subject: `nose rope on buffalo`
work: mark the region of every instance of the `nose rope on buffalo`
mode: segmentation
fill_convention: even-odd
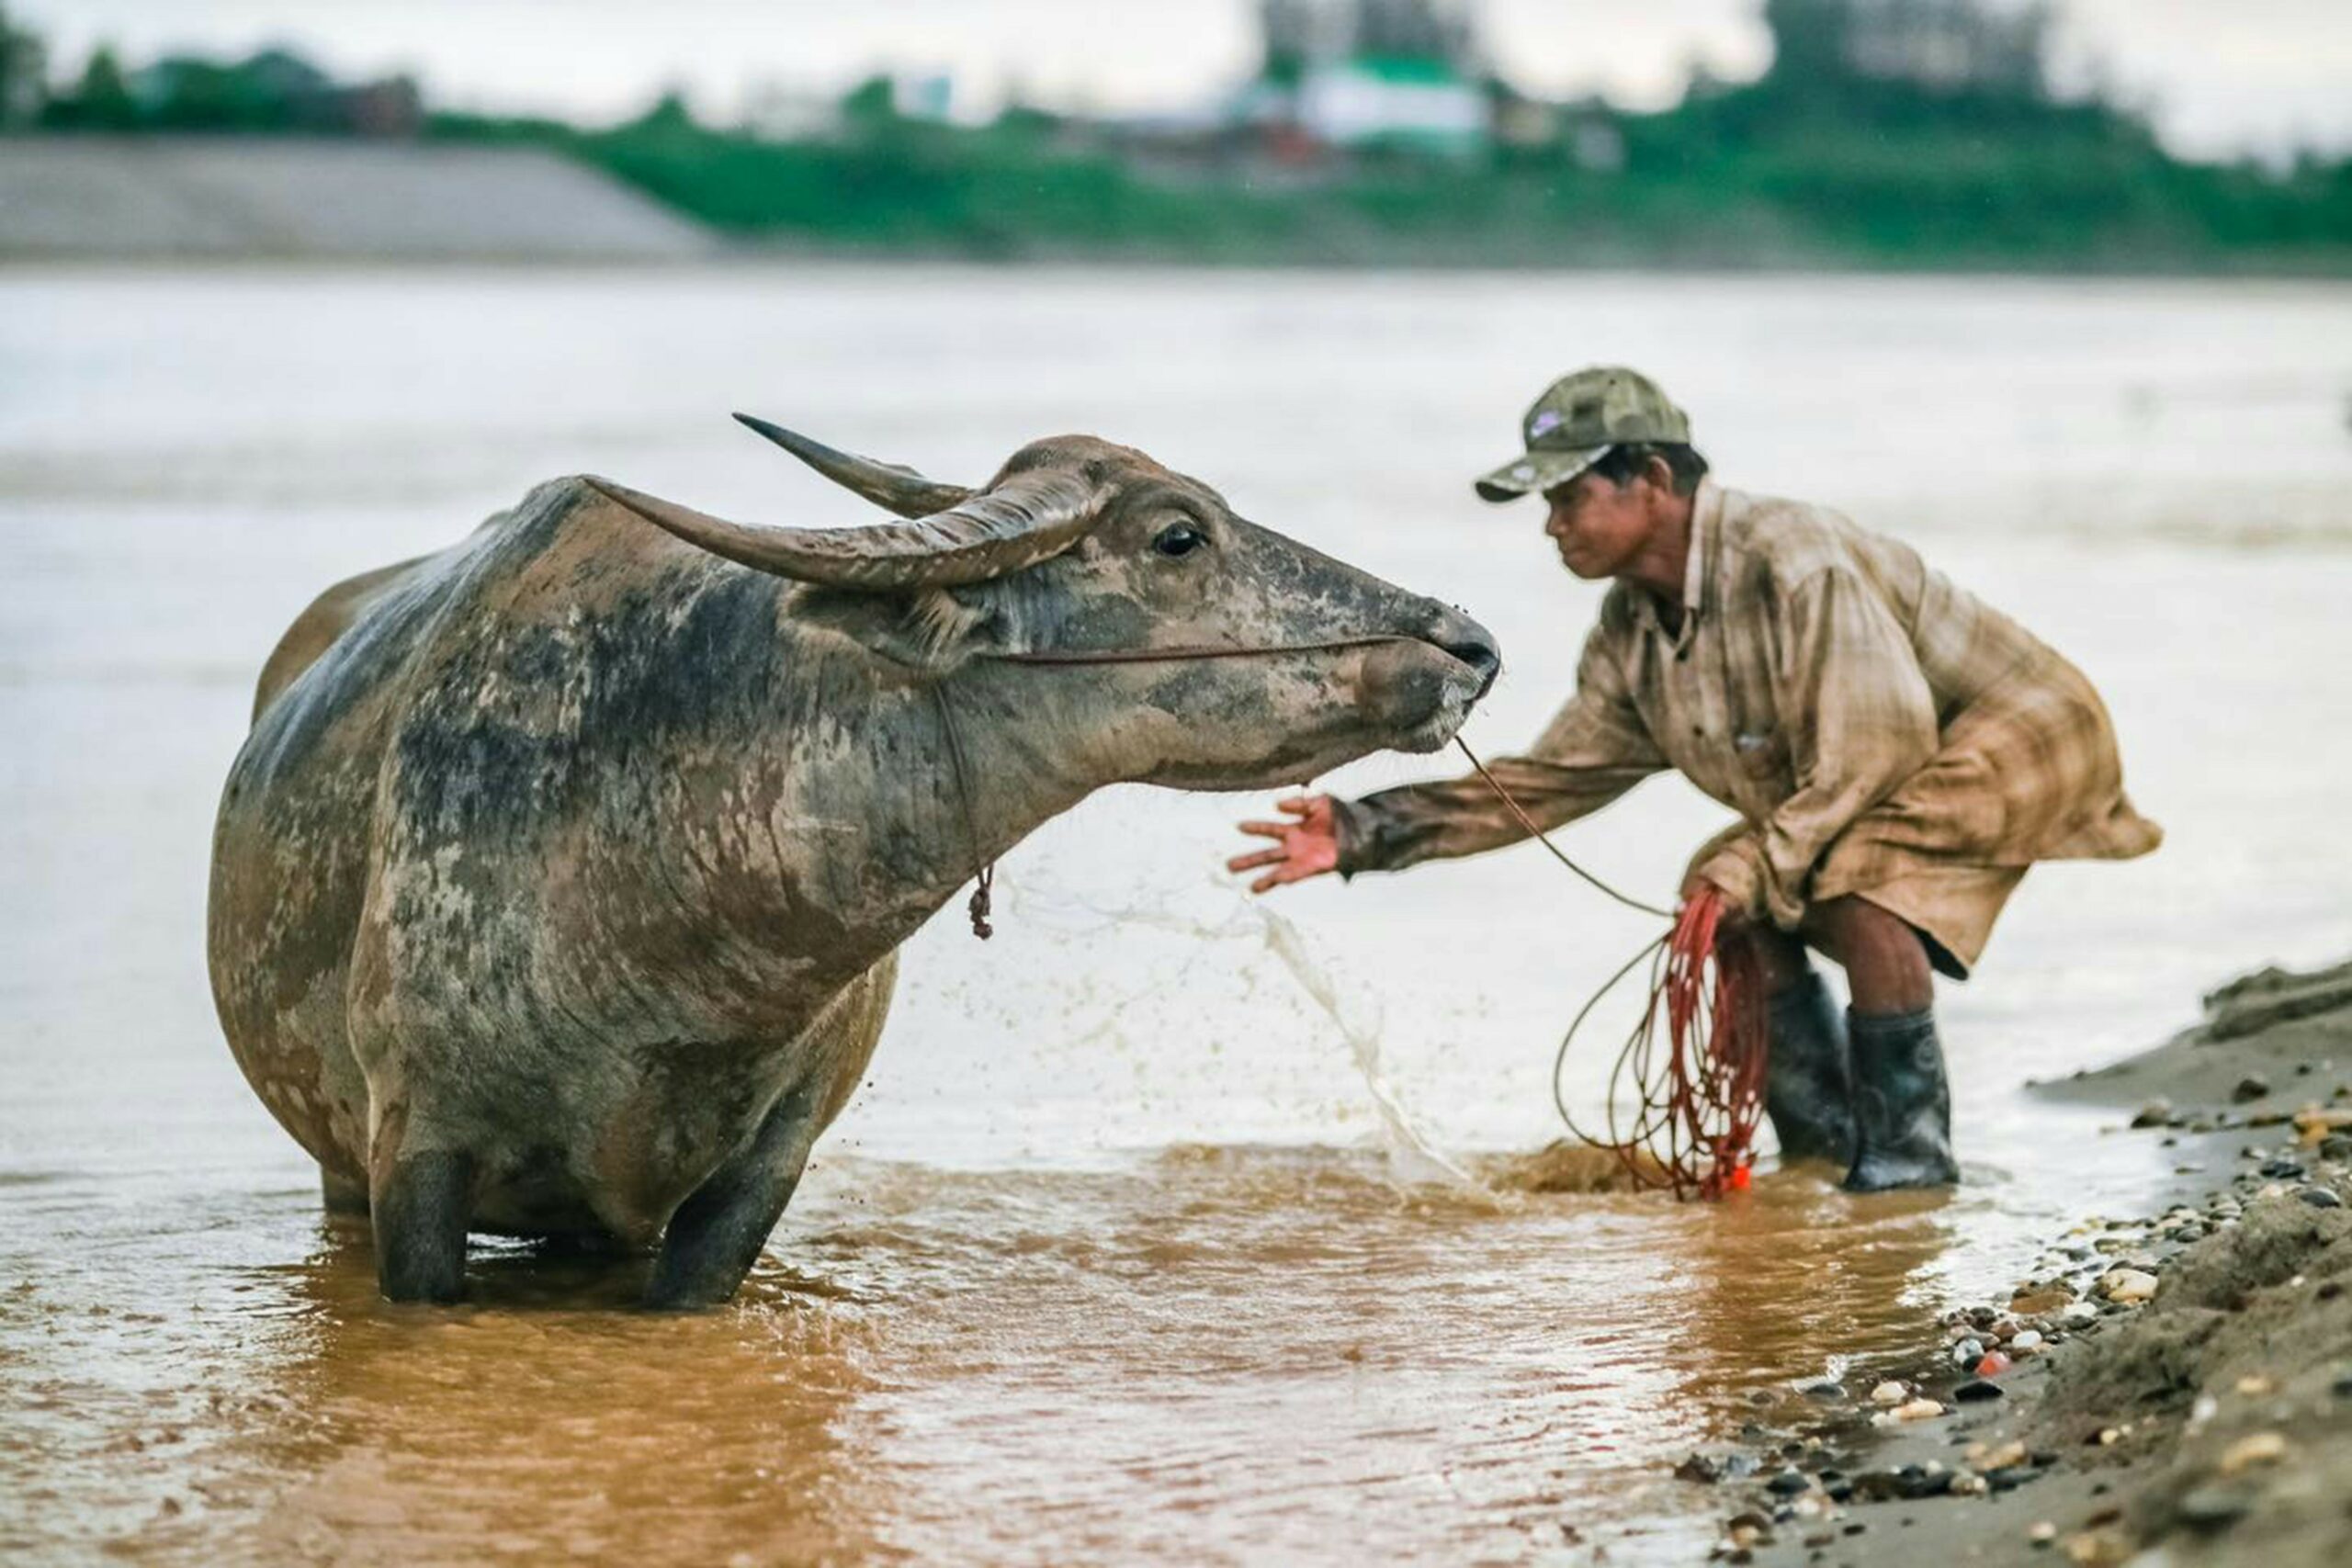
[[[1454,743],[1521,826],[1561,864],[1604,895],[1637,911],[1671,920],[1668,933],[1651,942],[1611,976],[1579,1010],[1562,1039],[1552,1067],[1555,1107],[1574,1136],[1611,1151],[1638,1186],[1670,1188],[1677,1198],[1717,1199],[1750,1185],[1754,1140],[1762,1114],[1769,1038],[1763,976],[1754,950],[1745,942],[1718,943],[1726,913],[1720,894],[1709,888],[1673,912],[1630,897],[1588,871],[1560,850],[1458,734]],[[1568,1052],[1586,1021],[1603,998],[1646,961],[1649,966],[1648,1001],[1611,1066],[1605,1102],[1606,1134],[1597,1137],[1582,1129],[1567,1106],[1561,1081]],[[1374,636],[1331,642],[1248,648],[1192,647],[1000,654],[996,661],[1039,666],[1159,662],[1338,650],[1419,638]],[[944,690],[937,689],[941,716],[970,841],[978,847],[964,760]],[[967,909],[976,937],[987,940],[994,862],[982,863]],[[1631,1120],[1619,1113],[1619,1090],[1634,1090]]]
[[[1029,651],[982,656],[994,662],[1045,667],[1163,662],[1342,650],[1393,642],[1419,642],[1419,638],[1383,634],[1322,642],[1250,647],[1182,645],[1157,649]],[[934,684],[932,689],[941,723],[953,779],[969,843],[977,855],[984,853],[972,805],[967,765],[944,684]],[[967,903],[967,913],[975,937],[985,942],[994,934],[991,915],[994,860],[987,857],[977,864],[975,890]]]

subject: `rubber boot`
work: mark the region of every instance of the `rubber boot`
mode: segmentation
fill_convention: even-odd
[[[1931,1006],[1913,1012],[1887,1015],[1848,1014],[1857,1144],[1855,1158],[1843,1186],[1852,1191],[1951,1185],[1959,1179],[1958,1167],[1951,1149],[1949,1086],[1933,1010]]]
[[[1845,1168],[1854,1157],[1854,1138],[1846,1032],[1842,1019],[1819,972],[1809,967],[1796,983],[1770,998],[1769,1010],[1770,1044],[1764,1105],[1779,1141],[1782,1161],[1826,1160]]]

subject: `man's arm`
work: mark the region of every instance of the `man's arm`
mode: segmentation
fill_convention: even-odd
[[[1734,908],[1793,931],[1804,915],[1813,868],[1829,844],[1854,818],[1887,796],[1933,755],[1939,742],[1933,699],[1909,639],[1880,598],[1856,572],[1842,566],[1817,570],[1787,591],[1780,604],[1776,697],[1789,738],[1797,789],[1756,831],[1733,842],[1698,871],[1699,877],[1723,889]]]
[[[1526,830],[1482,777],[1464,778],[1404,786],[1346,803],[1326,796],[1295,797],[1278,805],[1293,820],[1245,822],[1243,830],[1275,840],[1276,847],[1233,858],[1227,868],[1239,872],[1271,866],[1251,886],[1257,892],[1335,869],[1346,875],[1371,870],[1396,870],[1430,859],[1458,857],[1510,844],[1526,838]],[[1577,689],[1525,755],[1493,759],[1488,769],[1532,820],[1547,829],[1594,811],[1668,765],[1631,702],[1606,629],[1596,626],[1580,659]]]

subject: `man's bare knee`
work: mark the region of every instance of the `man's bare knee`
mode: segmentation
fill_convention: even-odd
[[[1886,1013],[1908,1011],[1933,1005],[1932,970],[1919,934],[1898,917],[1862,898],[1848,896],[1826,901],[1810,911],[1806,927],[1820,946],[1846,970],[1852,1005],[1859,1013]]]

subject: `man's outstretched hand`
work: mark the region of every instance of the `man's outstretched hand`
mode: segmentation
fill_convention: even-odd
[[[1274,845],[1235,856],[1227,863],[1228,870],[1238,873],[1269,867],[1249,886],[1251,892],[1260,893],[1335,871],[1338,858],[1337,835],[1331,796],[1299,795],[1279,800],[1275,807],[1286,815],[1287,820],[1248,820],[1239,824],[1242,832],[1274,840]]]

